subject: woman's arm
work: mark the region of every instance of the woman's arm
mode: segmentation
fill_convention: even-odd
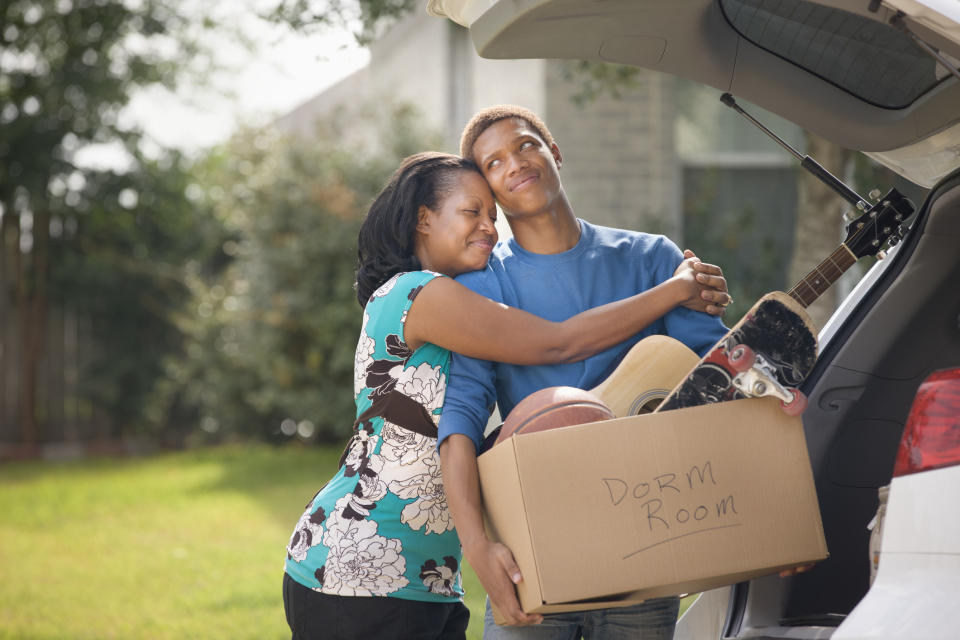
[[[640,331],[677,306],[692,304],[700,310],[722,315],[723,308],[717,304],[720,295],[725,301],[726,293],[718,293],[714,285],[719,281],[725,285],[718,268],[688,258],[680,266],[673,277],[648,290],[628,298],[584,311],[562,322],[552,322],[477,294],[448,278],[436,278],[425,285],[409,309],[404,331],[406,343],[414,349],[427,342],[476,358],[521,365],[575,362],[619,343]]]

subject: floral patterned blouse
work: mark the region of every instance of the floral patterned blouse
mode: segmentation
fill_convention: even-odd
[[[339,471],[308,504],[293,533],[287,549],[286,572],[296,581],[322,593],[346,596],[387,596],[421,601],[444,602],[460,600],[463,594],[460,576],[461,549],[447,505],[441,479],[440,460],[436,448],[437,425],[442,408],[450,360],[450,351],[428,343],[411,352],[404,340],[404,323],[412,301],[426,283],[442,274],[424,271],[400,273],[381,286],[371,297],[365,309],[355,360],[354,386],[357,415],[353,435],[343,455]]]

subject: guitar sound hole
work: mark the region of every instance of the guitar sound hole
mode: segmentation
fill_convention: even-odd
[[[659,406],[662,402],[664,398],[660,398],[652,400],[641,407],[639,414],[645,414],[654,412]]]
[[[631,415],[645,415],[654,412],[664,399],[664,397],[660,397],[656,398],[653,398],[640,405]]]

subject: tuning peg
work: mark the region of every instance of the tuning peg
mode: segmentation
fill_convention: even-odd
[[[886,257],[886,251],[882,250],[881,250],[876,254],[876,258],[879,260],[884,260]]]
[[[852,210],[845,210],[842,215],[845,224],[849,225],[851,223],[858,217]]]
[[[893,233],[891,235],[888,241],[890,247],[896,246],[903,238],[906,231],[903,226],[898,226],[897,230]]]
[[[877,200],[882,194],[882,192],[878,189],[875,188],[868,192],[868,197],[872,200]]]

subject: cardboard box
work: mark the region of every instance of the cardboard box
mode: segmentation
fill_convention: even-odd
[[[626,605],[653,597],[702,591],[824,559],[827,552],[801,419],[785,415],[774,398],[759,398],[618,419],[535,433],[516,435],[480,456],[478,462],[489,535],[510,547],[525,578],[517,588],[521,607],[528,613],[547,613]]]

